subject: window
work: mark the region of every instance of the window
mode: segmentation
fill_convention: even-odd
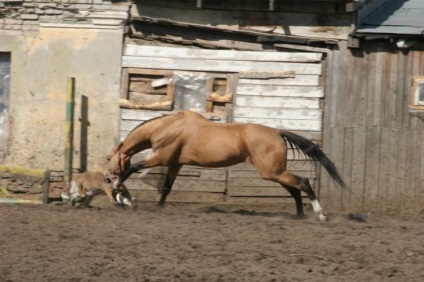
[[[134,68],[124,69],[123,78],[123,91],[120,103],[121,108],[135,109],[156,110],[168,111],[173,109],[174,83],[172,79],[172,72],[165,70],[139,69]]]
[[[0,52],[0,151],[5,153],[7,150],[8,141],[9,133],[9,125],[8,106],[8,102],[10,87],[10,72],[11,58],[11,54],[9,53]]]
[[[424,110],[424,76],[415,76],[417,77],[413,77],[412,81],[411,98],[411,109],[416,110]]]
[[[213,73],[199,72],[177,71],[150,69],[129,68],[123,70],[123,79],[122,92],[120,104],[120,108],[149,110],[170,111],[174,110],[177,111],[188,109],[199,112],[220,114],[227,115],[226,104],[232,103],[232,87],[236,78],[234,74]]]

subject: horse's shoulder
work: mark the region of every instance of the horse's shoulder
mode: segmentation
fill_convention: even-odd
[[[185,110],[176,114],[179,116],[182,116],[183,118],[198,121],[202,121],[207,120],[203,115],[197,112],[196,112],[189,110]]]

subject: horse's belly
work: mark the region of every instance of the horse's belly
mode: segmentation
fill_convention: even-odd
[[[214,150],[201,150],[201,151],[187,155],[182,154],[180,160],[181,164],[190,165],[195,165],[205,167],[224,167],[234,165],[245,161],[246,157],[238,153],[224,152],[218,152]]]

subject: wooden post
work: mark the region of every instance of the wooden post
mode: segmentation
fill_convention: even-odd
[[[73,154],[73,140],[74,122],[75,86],[75,78],[71,77],[67,80],[66,106],[66,113],[65,136],[65,162],[64,177],[65,183],[69,183],[72,179]]]
[[[81,99],[81,108],[80,129],[80,133],[81,131],[80,138],[80,172],[84,172],[87,171],[88,141],[88,128],[89,124],[88,117],[88,110],[89,100],[87,96],[82,94]]]
[[[49,193],[50,175],[50,171],[48,170],[46,170],[44,174],[44,182],[43,199],[43,204],[48,204],[49,202]]]

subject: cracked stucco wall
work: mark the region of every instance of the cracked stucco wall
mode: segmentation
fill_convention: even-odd
[[[1,163],[8,165],[61,171],[64,167],[66,87],[67,77],[76,78],[74,154],[74,169],[80,169],[81,151],[81,106],[82,96],[88,99],[88,122],[86,148],[87,170],[97,168],[105,163],[105,155],[118,139],[119,125],[119,105],[123,36],[130,3],[93,0],[65,0],[59,1],[35,0],[37,1],[5,2],[0,8],[2,12],[0,19],[0,52],[7,52],[11,54],[11,75],[9,101],[10,128],[8,149]]]

